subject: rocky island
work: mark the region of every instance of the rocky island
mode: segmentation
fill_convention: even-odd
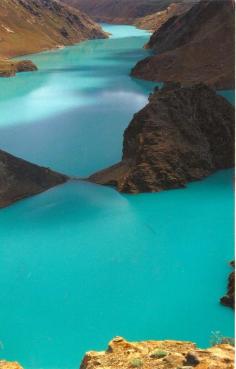
[[[221,298],[221,303],[226,306],[231,307],[233,310],[235,307],[235,263],[233,260],[230,264],[234,270],[230,273],[230,275],[228,279],[228,290],[226,295]]]
[[[50,188],[63,183],[69,180],[67,176],[57,173],[49,169],[33,164],[9,154],[4,151],[0,150],[0,208],[5,207],[21,199],[43,192]]]
[[[11,77],[16,75],[16,73],[20,72],[35,71],[38,69],[37,67],[32,61],[28,60],[18,61],[14,61],[6,59],[0,59],[0,77]]]
[[[157,89],[150,97],[148,105],[135,115],[124,134],[123,149],[123,157],[121,162],[111,167],[90,176],[89,180],[99,184],[115,186],[121,192],[129,193],[152,192],[183,187],[189,182],[201,179],[218,170],[233,167],[234,163],[234,108],[223,97],[219,96],[210,88],[202,84],[189,87],[183,87],[179,84],[166,84],[161,90]]]
[[[152,35],[147,47],[154,51],[154,55],[147,58],[137,63],[131,73],[133,77],[154,81],[178,81],[187,84],[203,82],[218,89],[234,89],[234,8],[232,0],[220,1],[202,0],[196,4],[186,13],[174,16],[170,18]]]

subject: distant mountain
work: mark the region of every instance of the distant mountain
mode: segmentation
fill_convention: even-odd
[[[63,2],[73,6],[78,7],[92,17],[97,21],[107,22],[112,23],[132,23],[138,18],[158,12],[163,10],[167,8],[171,3],[176,2],[185,2],[185,0],[62,0]]]
[[[145,29],[152,31],[156,31],[158,29],[169,19],[174,16],[183,14],[190,10],[193,5],[192,1],[187,2],[183,1],[184,2],[177,2],[179,3],[174,2],[171,4],[165,9],[145,16],[140,18],[137,18],[134,23],[138,28]]]
[[[220,89],[234,88],[234,47],[235,43],[234,34],[234,3],[230,0],[204,0],[193,6],[187,13],[172,17],[159,28],[152,36],[148,45],[157,54],[139,62],[133,70],[132,75],[138,78],[156,81],[178,81],[187,84],[198,82],[203,82]]]
[[[0,0],[0,58],[32,53],[53,48],[62,45],[68,45],[89,39],[100,38],[106,37],[100,26],[79,10],[67,6],[55,0]]]

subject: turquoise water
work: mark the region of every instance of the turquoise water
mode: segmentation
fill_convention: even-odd
[[[131,340],[170,338],[192,340],[203,346],[208,346],[212,330],[227,336],[233,336],[233,312],[217,303],[226,290],[227,275],[231,269],[226,265],[233,257],[233,199],[232,170],[219,172],[203,181],[190,184],[187,189],[134,196],[125,196],[112,189],[81,182],[71,182],[40,195],[20,202],[0,212],[0,297],[1,301],[0,328],[0,357],[21,362],[25,369],[77,369],[85,351],[92,349],[104,349],[112,336],[121,335]],[[121,154],[122,134],[134,112],[145,105],[153,84],[133,80],[128,75],[131,66],[147,53],[141,48],[149,36],[143,32],[127,26],[105,26],[114,36],[109,40],[91,41],[61,50],[35,55],[31,58],[41,67],[39,72],[18,75],[15,79],[1,80],[0,119],[0,147],[33,161],[76,175],[86,175],[118,160]]]

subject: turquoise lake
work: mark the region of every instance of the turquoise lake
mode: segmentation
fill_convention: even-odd
[[[219,299],[226,292],[227,279],[230,269],[227,263],[233,259],[233,170],[219,172],[203,181],[190,184],[186,189],[163,192],[158,194],[122,195],[113,189],[78,181],[73,181],[21,202],[0,211],[0,358],[19,361],[25,369],[77,369],[85,352],[92,349],[105,349],[109,340],[118,334],[130,340],[159,339],[171,339],[192,340],[202,347],[208,346],[213,331],[220,331],[223,336],[233,336],[233,312],[219,304]],[[39,164],[76,176],[84,176],[120,160],[123,132],[135,112],[144,106],[155,84],[131,79],[128,73],[136,61],[149,54],[142,48],[150,34],[128,26],[107,26],[103,27],[113,35],[109,40],[95,40],[62,49],[29,56],[39,67],[39,72],[18,74],[15,78],[0,80],[0,148]],[[224,95],[232,101],[234,93],[225,90]]]

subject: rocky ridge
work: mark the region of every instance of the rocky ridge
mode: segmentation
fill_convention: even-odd
[[[153,50],[155,54],[137,63],[131,72],[132,76],[143,79],[154,81],[178,81],[186,84],[190,84],[203,82],[218,89],[230,89],[234,88],[234,31],[235,23],[233,2],[230,0],[202,0],[196,4],[186,13],[179,15],[175,15],[167,20],[151,37],[150,41],[147,46]]]
[[[123,147],[123,157],[121,162],[111,167],[89,176],[90,181],[99,184],[115,186],[121,192],[130,193],[153,192],[184,187],[189,182],[201,179],[220,169],[226,169],[234,166],[234,108],[223,97],[219,96],[210,88],[202,84],[189,87],[183,87],[179,84],[166,84],[160,91],[158,87],[150,97],[148,105],[135,115],[124,134]]]
[[[5,207],[21,199],[43,192],[50,188],[63,183],[69,180],[67,176],[57,173],[49,169],[33,164],[9,154],[4,151],[0,150],[0,208]]]
[[[117,337],[109,343],[108,351],[98,352],[87,352],[79,369],[94,369],[98,368],[105,369],[129,369],[133,368],[152,369],[212,369],[234,369],[234,347],[227,344],[220,344],[204,350],[197,348],[195,344],[190,342],[176,341],[155,341],[129,342],[121,337]]]

